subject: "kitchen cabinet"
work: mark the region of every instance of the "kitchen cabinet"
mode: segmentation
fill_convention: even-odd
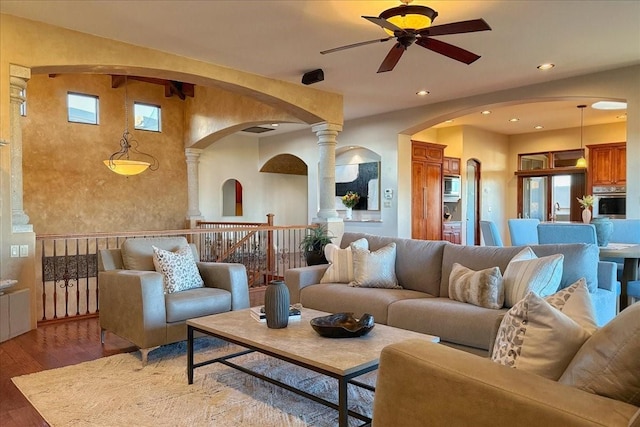
[[[443,175],[451,175],[460,176],[460,165],[461,159],[452,157],[443,157]]]
[[[462,241],[461,236],[461,222],[456,221],[443,222],[443,240],[445,240],[455,244],[461,244]]]
[[[416,141],[412,141],[412,238],[427,240],[442,240],[443,201],[442,170],[445,145],[434,144]]]
[[[589,151],[589,158],[588,173],[590,177],[590,187],[601,185],[626,185],[626,143],[615,143],[611,144],[588,145]]]

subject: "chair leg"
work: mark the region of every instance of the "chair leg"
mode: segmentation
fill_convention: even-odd
[[[101,327],[100,336],[100,340],[102,345],[104,345],[105,341],[106,330],[102,328]]]
[[[145,366],[146,366],[148,359],[148,354],[152,351],[158,348],[159,348],[159,346],[155,346],[150,348],[140,349],[142,361],[142,365]]]

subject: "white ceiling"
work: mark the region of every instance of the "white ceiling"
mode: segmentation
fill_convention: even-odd
[[[392,72],[376,74],[378,67],[394,42],[377,43],[324,55],[320,51],[348,44],[386,37],[381,29],[360,16],[377,16],[385,9],[399,5],[400,1],[304,0],[272,1],[262,0],[198,1],[156,0],[103,1],[89,0],[1,0],[1,12],[205,61],[281,80],[300,83],[303,73],[319,68],[324,70],[325,79],[312,87],[344,94],[346,120],[515,87],[601,71],[640,63],[640,0],[579,1],[561,0],[533,1],[467,1],[417,0],[412,4],[428,6],[440,13],[433,25],[482,18],[492,27],[492,31],[442,36],[438,39],[481,55],[480,59],[469,66],[414,45],[410,47]],[[469,124],[504,134],[532,132],[534,125],[541,124],[545,130],[579,126],[578,101],[504,107],[488,116],[476,114],[456,119],[452,125]],[[585,125],[615,122],[624,111],[600,112],[589,108],[584,115]],[[557,64],[553,70],[542,72],[535,67],[546,62]],[[421,88],[431,92],[426,98],[414,95]],[[521,118],[517,123],[508,122],[511,117]]]

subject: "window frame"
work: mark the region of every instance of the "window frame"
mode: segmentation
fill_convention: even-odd
[[[134,119],[133,121],[135,130],[146,131],[151,132],[162,133],[162,109],[160,105],[138,101],[134,101],[133,110]],[[157,109],[158,114],[158,118],[157,120],[158,126],[157,130],[143,127],[139,127],[136,122],[136,108],[138,105],[146,107],[152,107]]]
[[[67,117],[68,123],[72,123],[94,125],[100,125],[99,115],[100,117],[100,107],[99,96],[85,93],[69,91],[67,93]],[[70,96],[77,96],[87,98],[93,98],[95,101],[95,122],[84,121],[78,120],[72,120],[70,108]]]

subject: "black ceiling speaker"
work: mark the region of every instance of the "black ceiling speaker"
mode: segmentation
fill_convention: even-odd
[[[304,74],[302,78],[302,83],[306,85],[308,85],[319,82],[324,80],[324,73],[322,69],[317,69],[312,71],[311,71]]]

